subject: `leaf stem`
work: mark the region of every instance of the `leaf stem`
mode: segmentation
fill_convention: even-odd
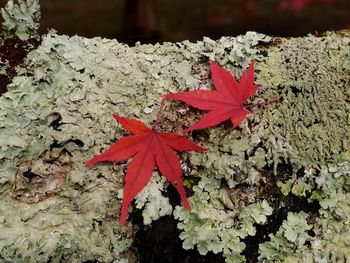
[[[164,95],[163,94],[161,104],[157,114],[156,120],[153,125],[152,129],[155,131],[156,131],[157,124],[159,123],[161,113],[164,107],[165,101],[167,97],[168,96]]]
[[[278,100],[270,100],[272,101],[262,102],[261,102],[254,104],[244,106],[245,109],[248,109],[259,105],[263,105],[276,103],[280,103],[282,101]]]

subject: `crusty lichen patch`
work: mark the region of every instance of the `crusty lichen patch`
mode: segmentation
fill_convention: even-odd
[[[272,149],[271,154],[275,162],[278,158],[282,158],[293,164],[296,169],[311,165],[317,167],[322,164],[340,161],[349,150],[350,145],[349,136],[349,116],[350,112],[349,95],[349,71],[345,65],[350,60],[349,51],[349,37],[341,37],[335,35],[319,38],[312,36],[284,41],[281,45],[271,48],[264,62],[256,66],[260,72],[257,77],[257,81],[262,87],[261,91],[268,96],[275,94],[281,97],[283,101],[278,110],[274,112],[272,116],[266,116],[263,121],[271,131],[265,134],[264,138]]]
[[[66,177],[72,168],[71,158],[67,152],[63,152],[56,148],[50,152],[50,156],[47,156],[32,160],[20,163],[13,182],[12,197],[19,201],[27,203],[35,203],[58,194],[64,187]]]

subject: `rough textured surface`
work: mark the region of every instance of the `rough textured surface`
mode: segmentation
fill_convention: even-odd
[[[18,166],[18,169],[13,181],[12,197],[17,200],[27,203],[36,203],[60,192],[64,187],[66,176],[70,171],[72,162],[70,161],[70,157],[68,153],[59,151],[57,148],[50,153],[51,156],[23,162]]]
[[[3,18],[3,28],[6,30],[7,34],[14,34],[22,40],[27,40],[32,37],[38,36],[37,31],[39,27],[39,21],[41,16],[40,9],[39,0],[21,0],[15,1],[9,0],[5,7],[1,9],[1,13]]]
[[[349,147],[350,131],[350,33],[330,33],[321,37],[310,36],[296,39],[274,39],[251,32],[237,38],[225,37],[215,41],[206,38],[200,42],[166,43],[162,45],[137,45],[131,48],[114,40],[61,36],[52,31],[42,38],[42,44],[27,56],[25,65],[19,68],[7,92],[0,97],[0,261],[53,262],[80,262],[91,260],[110,262],[124,257],[122,253],[131,245],[130,233],[118,225],[120,202],[116,194],[121,190],[125,165],[102,164],[87,170],[84,165],[87,160],[99,153],[125,134],[112,118],[112,113],[139,119],[151,126],[164,93],[211,87],[208,58],[215,60],[239,78],[251,58],[256,60],[256,78],[261,87],[251,102],[281,98],[282,104],[255,108],[245,121],[234,131],[224,124],[216,128],[193,132],[191,138],[209,150],[205,153],[185,153],[180,156],[187,185],[192,185],[192,212],[176,206],[174,215],[179,219],[180,236],[186,249],[196,247],[202,255],[210,251],[223,254],[227,262],[244,262],[245,239],[259,234],[257,229],[276,225],[272,218],[283,208],[294,210],[283,204],[284,197],[296,196],[307,202],[317,202],[321,208],[316,212],[301,211],[288,213],[283,222],[260,243],[259,261],[292,262],[335,262],[349,258],[350,217],[349,200],[350,151]],[[179,131],[193,123],[202,114],[177,102],[167,103],[160,125],[163,131]],[[155,195],[139,196],[138,205],[146,204],[145,223],[166,213],[154,209],[160,202],[170,208],[159,192],[163,187],[161,183],[154,183],[155,190],[145,189]]]
[[[178,227],[184,231],[180,237],[184,239],[184,247],[191,247],[195,244],[202,250],[222,251],[228,262],[237,262],[238,258],[231,258],[236,251],[237,257],[244,249],[241,240],[247,235],[255,235],[238,215],[242,214],[241,209],[249,209],[252,203],[258,204],[265,197],[276,211],[284,204],[276,204],[274,191],[269,182],[272,176],[277,178],[282,193],[304,197],[306,201],[317,200],[321,207],[318,215],[308,215],[313,222],[307,229],[313,228],[315,233],[314,243],[297,242],[298,247],[293,247],[293,240],[287,237],[282,244],[278,238],[283,230],[279,231],[270,241],[275,250],[265,251],[271,246],[265,245],[261,247],[263,251],[259,258],[269,260],[286,261],[297,258],[302,262],[306,260],[321,262],[334,262],[334,258],[346,258],[347,252],[339,248],[330,254],[330,247],[334,247],[329,236],[341,235],[343,240],[350,235],[347,229],[349,214],[345,197],[348,190],[346,181],[340,178],[349,176],[349,147],[350,79],[349,70],[346,66],[350,58],[349,35],[330,34],[319,38],[312,36],[289,40],[279,39],[280,44],[271,46],[264,50],[265,59],[257,65],[257,81],[261,86],[257,97],[267,100],[279,96],[283,102],[275,107],[267,107],[263,110],[256,110],[240,125],[241,129],[231,131],[223,127],[200,132],[206,142],[203,146],[211,150],[204,154],[192,154],[190,163],[209,173],[210,182],[202,172],[200,182],[194,189],[194,196],[190,198],[192,204],[196,209],[190,213],[179,206],[175,211],[181,222]],[[220,243],[219,247],[213,247],[211,243],[218,238],[225,240],[221,235],[232,235],[238,237]],[[278,172],[280,166],[289,166],[290,174]],[[295,235],[303,235],[306,228],[301,227],[293,230]],[[213,231],[192,231],[207,224]],[[338,217],[337,228],[329,228],[334,219]],[[292,220],[294,214],[288,214],[287,221],[283,223],[282,227]],[[257,210],[256,205],[247,215],[252,215]],[[204,233],[211,233],[212,237],[201,238]],[[341,219],[335,214],[335,210],[342,215]],[[232,224],[228,229],[223,222]],[[265,219],[255,223],[265,223]],[[271,168],[274,174],[267,173]],[[309,250],[308,254],[299,253]],[[265,215],[261,209],[259,215]],[[238,230],[245,234],[237,234]],[[200,240],[206,240],[206,245]]]
[[[144,225],[148,225],[152,223],[152,221],[158,220],[161,217],[168,215],[172,215],[173,209],[170,203],[168,198],[161,194],[165,191],[165,187],[166,179],[160,176],[156,172],[152,177],[149,183],[145,187],[137,196],[135,204],[137,209],[143,209],[142,213],[143,221]],[[122,197],[122,195],[119,196]]]

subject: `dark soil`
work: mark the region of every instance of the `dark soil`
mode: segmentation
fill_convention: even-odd
[[[32,39],[27,41],[23,41],[16,37],[11,37],[13,38],[8,38],[4,40],[4,41],[0,47],[0,60],[3,62],[8,62],[9,66],[7,69],[6,75],[0,75],[0,96],[7,91],[7,86],[12,80],[16,73],[16,66],[22,64],[27,54],[38,46],[40,42],[38,40]]]

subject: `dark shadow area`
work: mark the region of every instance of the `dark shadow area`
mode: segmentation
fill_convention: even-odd
[[[277,184],[278,180],[285,181],[292,177],[292,167],[288,164],[282,163],[277,166],[277,174],[274,176],[269,168],[265,172],[268,179],[265,185],[263,183],[261,189],[260,196],[268,201],[274,212],[272,215],[267,217],[267,222],[264,224],[255,224],[256,230],[256,236],[248,236],[242,240],[245,243],[246,247],[242,254],[245,255],[247,263],[257,263],[259,254],[259,244],[270,241],[269,234],[275,235],[282,225],[283,221],[286,220],[289,212],[298,213],[302,211],[308,214],[310,220],[319,216],[320,205],[317,201],[309,202],[308,200],[310,193],[303,197],[296,196],[290,193],[286,196],[282,194]],[[297,171],[297,176],[303,176],[305,171],[301,170]],[[311,229],[309,235],[313,234]]]
[[[200,40],[205,36],[217,39],[223,36],[235,36],[250,31],[256,31],[270,35],[287,37],[298,36],[330,30],[337,30],[350,28],[350,0],[220,0],[216,1],[202,0],[183,1],[167,0],[102,0],[98,1],[88,0],[77,0],[73,1],[67,0],[54,1],[50,0],[40,0],[42,15],[40,33],[45,34],[49,28],[55,28],[60,34],[75,35],[90,37],[99,36],[109,38],[115,38],[119,41],[132,45],[139,41],[143,43],[151,43],[168,41],[175,42],[188,39],[192,41]],[[4,6],[7,0],[0,0],[0,6]]]
[[[5,39],[0,45],[0,61],[4,61],[8,62],[8,66],[6,68],[6,74],[0,74],[0,96],[7,91],[7,85],[12,82],[12,78],[16,75],[16,67],[22,64],[27,54],[38,46],[40,42],[34,39],[27,41],[23,41],[15,37]]]

